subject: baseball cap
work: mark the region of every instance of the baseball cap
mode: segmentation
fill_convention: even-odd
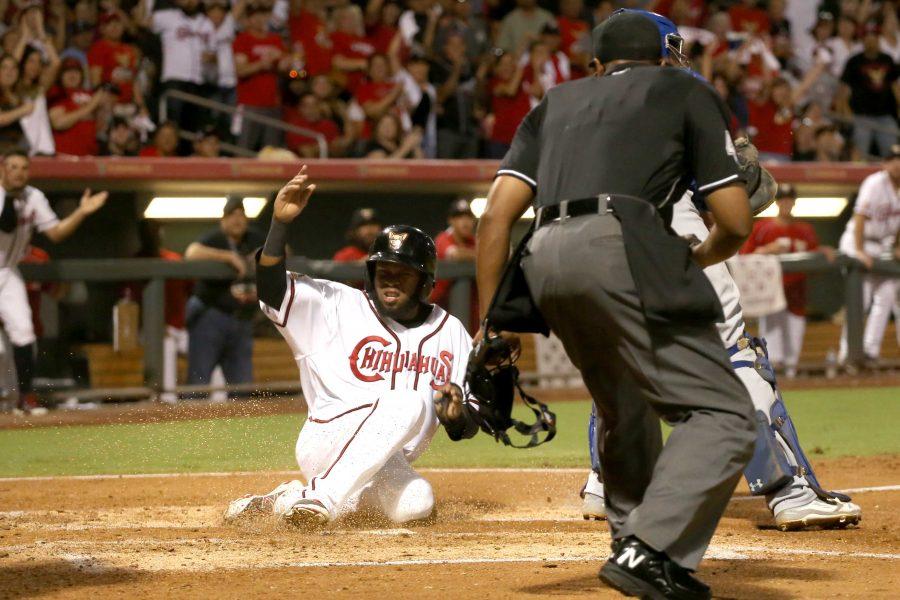
[[[216,125],[212,124],[207,124],[200,129],[198,133],[198,139],[204,139],[210,137],[216,137],[220,139],[223,137],[220,130]]]
[[[78,35],[89,32],[94,33],[94,25],[87,21],[83,21],[79,20],[74,22],[71,27],[71,31],[70,35]]]
[[[246,8],[246,12],[248,15],[251,14],[263,12],[272,12],[273,8],[272,3],[260,0],[249,3]]]
[[[795,188],[792,184],[788,183],[783,183],[778,185],[776,195],[776,199],[786,198],[789,197],[793,199],[797,199],[797,193]]]
[[[239,195],[231,194],[227,198],[223,210],[222,215],[223,217],[227,216],[233,212],[238,209],[244,209],[243,201],[243,197]]]
[[[880,35],[881,31],[880,25],[875,21],[867,21],[861,28],[863,36],[870,35]]]
[[[464,199],[457,199],[451,203],[448,212],[448,217],[451,217],[463,215],[470,215],[474,216],[468,201]]]
[[[649,18],[641,14],[630,12],[617,12],[608,18],[592,30],[593,54],[602,64],[617,60],[658,61],[661,55],[660,34],[656,24]]]
[[[560,29],[555,22],[547,22],[541,30],[541,35],[557,35],[555,36],[561,35]]]
[[[119,13],[114,11],[110,11],[102,14],[99,18],[99,24],[104,25],[113,21],[122,19],[122,15]]]
[[[353,212],[350,220],[349,229],[353,230],[364,225],[374,224],[381,225],[381,221],[378,216],[377,212],[371,208],[359,208]]]
[[[60,73],[64,72],[68,70],[74,70],[83,71],[83,66],[81,62],[77,59],[72,57],[68,57],[63,60],[60,67]]]
[[[834,16],[831,12],[825,11],[820,11],[817,15],[816,25],[823,22],[834,22]]]

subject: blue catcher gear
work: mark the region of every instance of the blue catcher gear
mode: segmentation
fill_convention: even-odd
[[[588,436],[591,466],[592,470],[599,474],[601,471],[598,445],[597,440],[597,421],[596,406],[592,403],[591,408],[591,412],[588,425]]]
[[[772,388],[776,398],[767,416],[763,411],[756,411],[757,425],[757,438],[753,456],[743,471],[752,495],[763,496],[777,491],[792,481],[795,475],[803,476],[813,492],[820,497],[848,502],[852,499],[844,494],[823,489],[819,483],[810,462],[802,450],[796,429],[788,413],[777,386],[775,373],[769,361],[764,340],[749,337],[745,334],[737,344],[728,349],[729,357],[733,356],[749,345],[755,351],[757,358],[754,362],[742,360],[731,360],[734,369],[753,368]],[[601,471],[599,456],[596,410],[592,408],[588,426],[589,446],[592,470],[600,475]],[[793,454],[798,466],[790,464],[786,450]]]
[[[762,495],[773,492],[787,483],[795,475],[803,476],[811,488],[819,497],[837,499],[847,503],[852,499],[844,494],[823,489],[819,483],[812,466],[801,447],[798,434],[778,389],[775,373],[769,361],[765,341],[759,338],[750,338],[750,346],[756,351],[757,359],[752,366],[763,379],[772,386],[776,400],[772,405],[768,417],[761,411],[757,411],[758,427],[758,436],[754,455],[743,472],[754,495]],[[797,467],[790,465],[779,441],[786,445],[794,457]],[[734,363],[736,368],[746,365]]]
[[[661,58],[669,59],[675,66],[686,68],[690,68],[690,61],[683,51],[684,47],[684,39],[679,33],[677,27],[671,20],[660,14],[640,9],[623,9],[616,10],[613,14],[628,12],[640,14],[652,20],[659,30],[661,39]]]

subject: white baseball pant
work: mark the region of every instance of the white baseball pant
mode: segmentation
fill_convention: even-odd
[[[0,320],[13,346],[26,346],[35,342],[36,338],[32,320],[32,314],[28,300],[26,288],[21,275],[16,268],[0,268]]]
[[[786,309],[775,313],[759,317],[759,335],[766,340],[770,360],[774,365],[783,366],[789,371],[796,369],[802,348],[806,325],[806,316],[799,316]]]
[[[872,358],[879,358],[884,336],[896,298],[897,290],[896,279],[875,275],[864,275],[863,280],[863,307],[868,316],[865,325],[863,339],[863,350],[866,356]],[[871,256],[878,256],[891,247],[893,242],[892,238],[879,242],[868,240],[864,242],[864,251]],[[845,323],[842,331],[839,354],[839,362],[845,363],[848,351],[847,342],[847,328]],[[856,256],[855,246],[845,233],[839,247],[840,251],[851,256]]]
[[[314,499],[324,503],[333,519],[357,509],[375,509],[393,522],[400,523],[430,516],[434,506],[432,486],[411,467],[410,462],[426,448],[437,426],[433,405],[416,392],[396,391],[386,393],[373,403],[327,420],[308,419],[301,431],[296,446],[297,462],[308,484],[303,487],[294,487],[279,496],[274,507],[275,514],[283,514],[300,498]]]

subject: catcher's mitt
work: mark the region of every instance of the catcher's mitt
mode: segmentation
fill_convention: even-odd
[[[556,416],[545,405],[524,392],[518,380],[519,372],[515,364],[520,352],[505,339],[495,334],[487,334],[471,351],[468,361],[465,381],[468,393],[473,397],[477,407],[469,411],[469,417],[484,431],[506,445],[519,448],[530,448],[552,440],[556,433]],[[510,417],[516,389],[526,405],[535,414],[535,423],[527,424]],[[507,431],[511,426],[522,435],[531,436],[525,445],[512,444]],[[538,435],[542,432],[547,434],[542,441]]]
[[[751,210],[753,215],[757,215],[770,206],[775,199],[777,183],[769,172],[759,164],[759,154],[757,149],[747,138],[743,137],[736,140],[734,144],[737,155],[737,161],[745,180],[747,193],[750,199]]]

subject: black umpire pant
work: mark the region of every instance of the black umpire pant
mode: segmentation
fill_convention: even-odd
[[[579,370],[602,418],[602,430],[597,432],[610,526],[615,539],[633,535],[687,569],[697,568],[744,467],[752,455],[756,428],[751,399],[733,370],[714,326],[647,324],[628,264],[619,221],[609,213],[576,217],[550,223],[535,231],[522,264],[532,295],[551,329],[561,340],[570,359]],[[660,417],[675,426],[664,448],[661,441]]]

